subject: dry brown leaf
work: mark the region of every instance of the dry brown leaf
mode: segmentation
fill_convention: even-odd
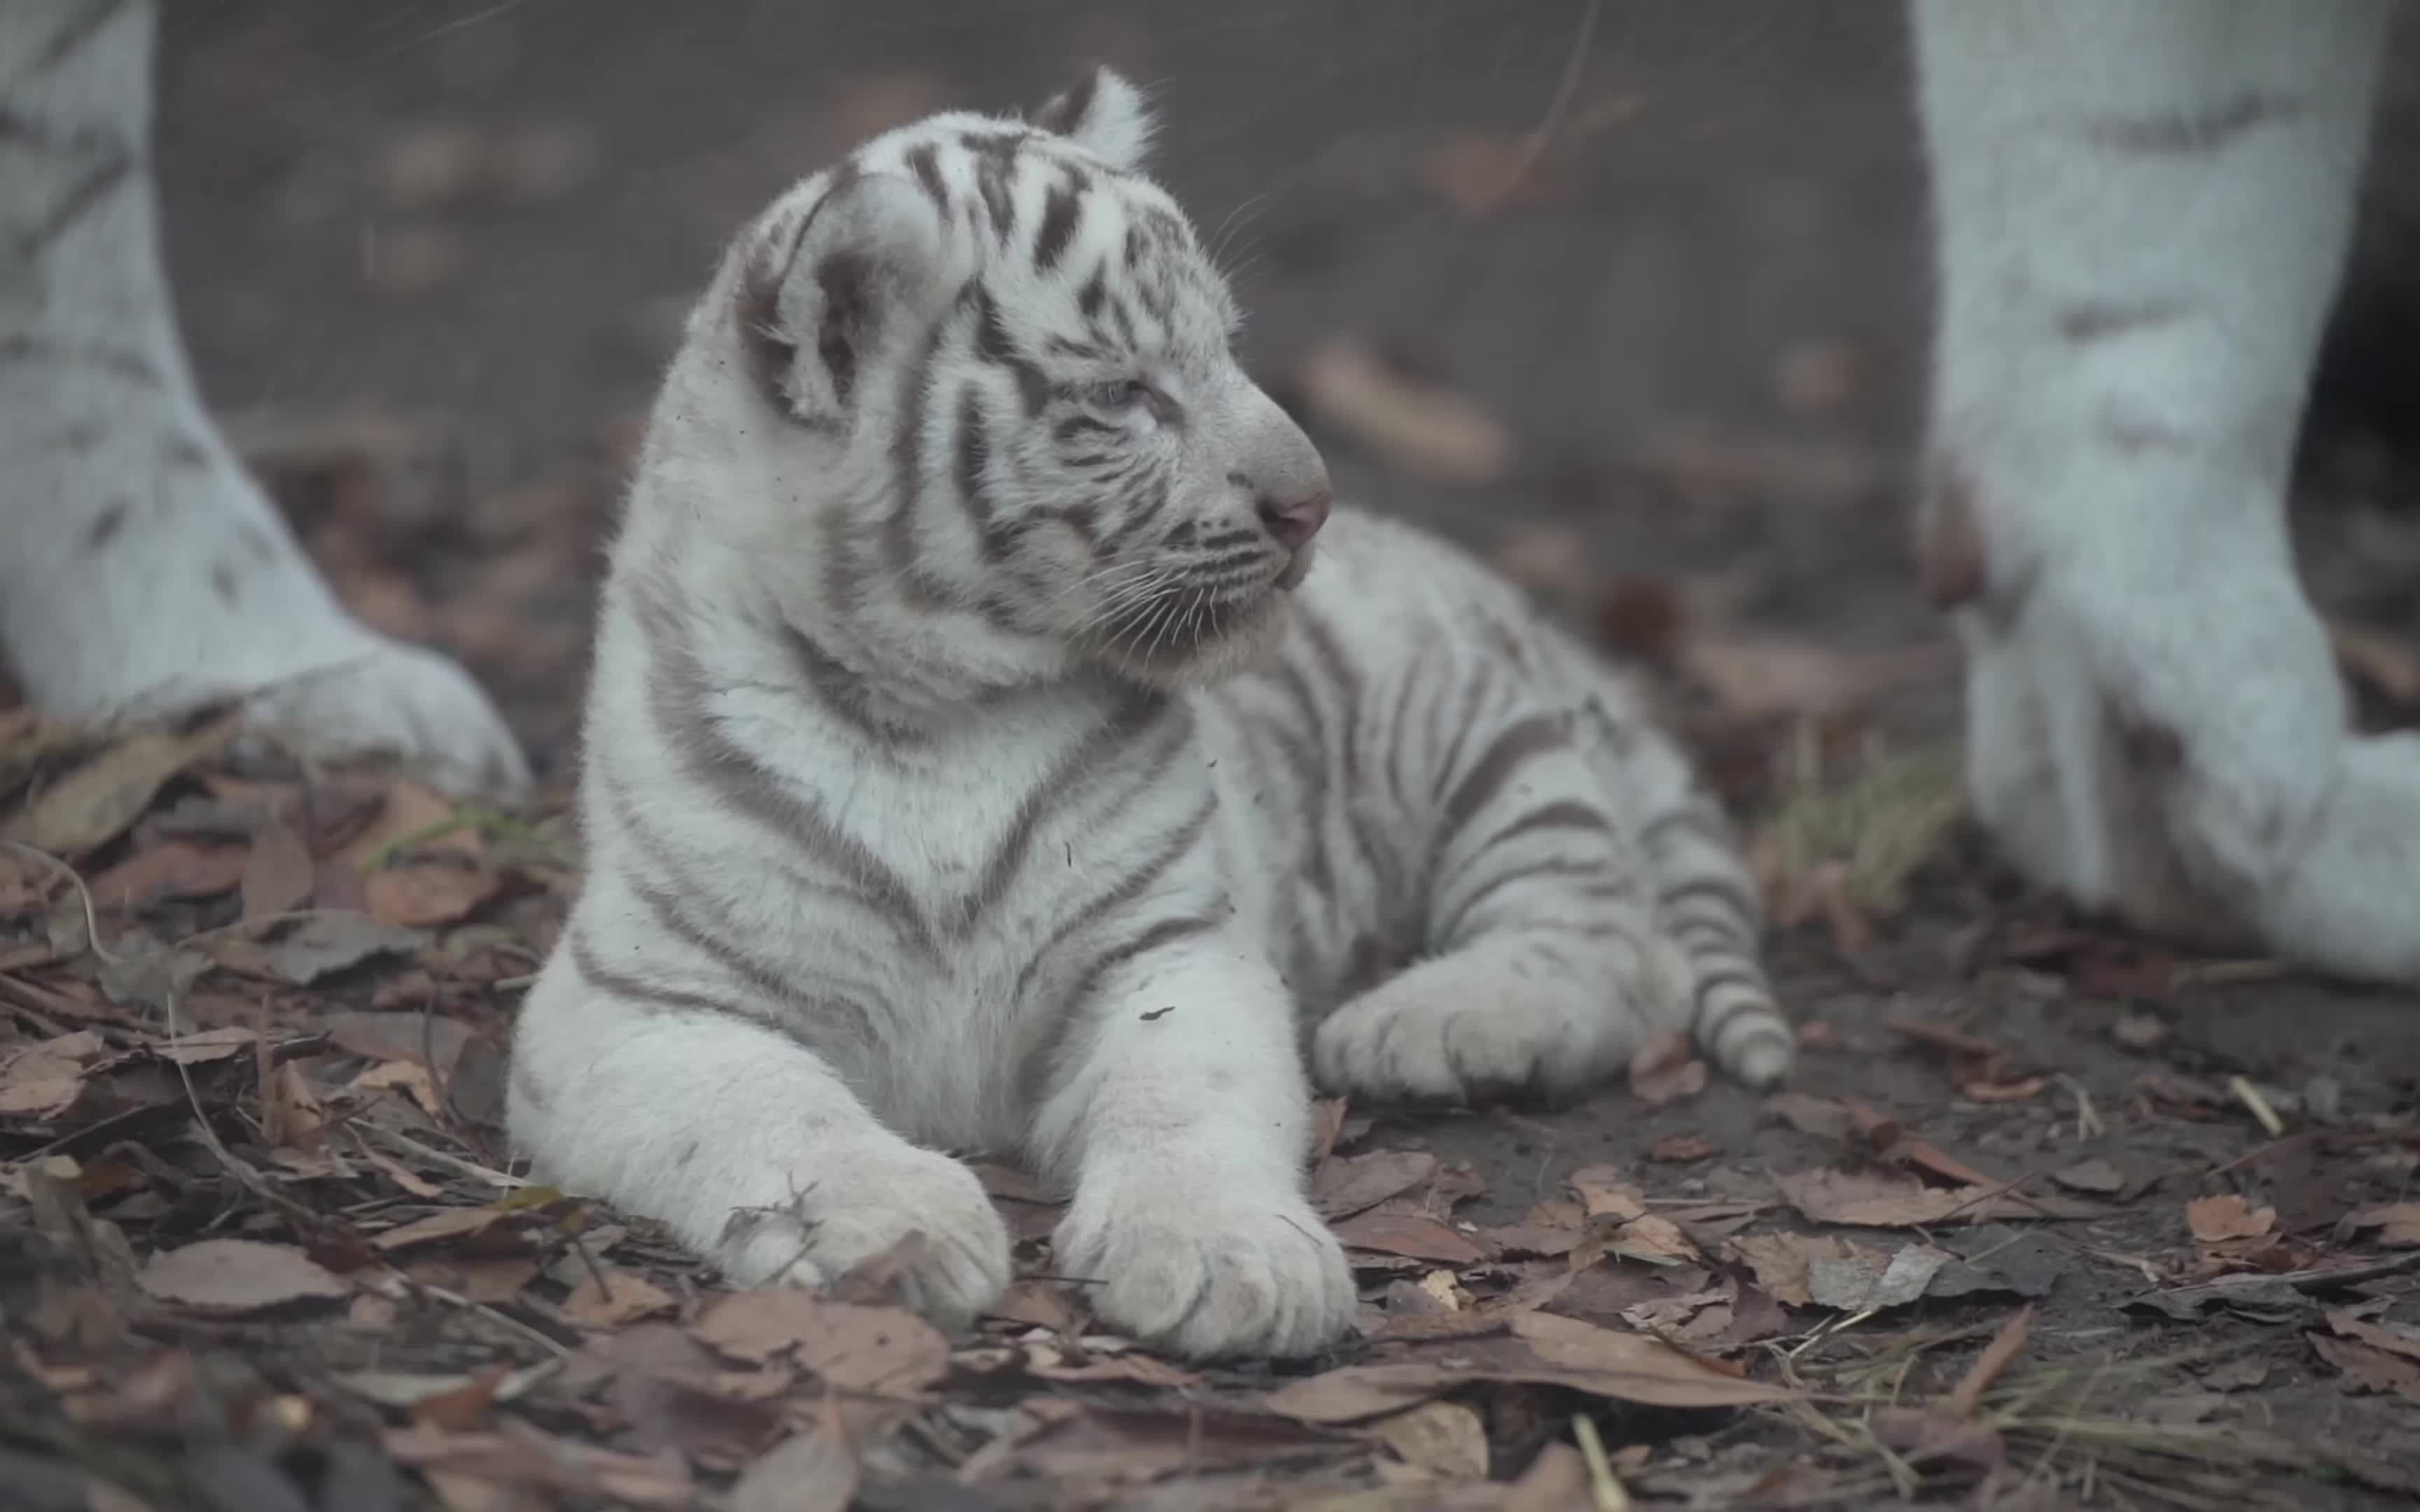
[[[370,1067],[354,1079],[350,1086],[356,1090],[401,1089],[431,1118],[442,1121],[445,1116],[441,1098],[429,1069],[416,1060],[392,1060]]]
[[[146,731],[115,744],[45,788],[33,803],[0,825],[0,836],[71,861],[116,839],[143,813],[163,786],[194,764],[224,748],[239,729],[239,717],[228,715],[185,735]]]
[[[1336,1238],[1348,1247],[1455,1265],[1475,1264],[1487,1260],[1490,1253],[1478,1242],[1438,1219],[1421,1214],[1370,1211],[1330,1225]]]
[[[1652,1162],[1671,1164],[1687,1164],[1710,1158],[1719,1152],[1719,1147],[1698,1134],[1670,1134],[1655,1142],[1647,1152],[1647,1158]]]
[[[1727,1257],[1749,1266],[1760,1287],[1784,1304],[1802,1307],[1813,1304],[1809,1288],[1812,1264],[1818,1259],[1841,1259],[1870,1251],[1834,1236],[1808,1236],[1779,1232],[1732,1237],[1724,1246]]]
[[[2260,1237],[2272,1233],[2278,1218],[2274,1208],[2253,1209],[2240,1195],[2226,1194],[2195,1198],[2186,1204],[2186,1222],[2195,1239],[2205,1243]]]
[[[1370,1424],[1370,1431],[1404,1462],[1450,1482],[1485,1480],[1490,1463],[1490,1448],[1483,1421],[1474,1409],[1457,1402],[1432,1401]]]
[[[1887,1253],[1852,1245],[1850,1255],[1838,1257],[1809,1256],[1807,1288],[1811,1304],[1852,1314],[1904,1306],[1921,1297],[1936,1274],[1958,1257],[1932,1245],[1916,1243]]]
[[[2343,1309],[2326,1312],[2326,1320],[2337,1335],[2420,1363],[2420,1330],[2407,1325],[2390,1325],[2367,1321]]]
[[[1070,1363],[1063,1352],[1049,1343],[1027,1345],[1025,1365],[1028,1373],[1042,1380],[1063,1382],[1114,1382],[1173,1390],[1198,1386],[1202,1377],[1151,1355],[1138,1352],[1095,1355],[1080,1363]]]
[[[863,1472],[856,1451],[842,1435],[828,1428],[812,1428],[794,1435],[752,1463],[733,1487],[729,1499],[730,1512],[845,1512],[855,1501]]]
[[[302,907],[313,896],[317,866],[302,835],[288,825],[274,822],[255,832],[241,881],[241,918],[247,922],[256,922]]]
[[[485,841],[477,825],[455,822],[462,817],[457,804],[435,790],[416,781],[401,779],[387,784],[378,816],[339,851],[336,858],[356,871],[367,872],[369,863],[391,847],[408,842],[411,854],[448,853],[474,858],[484,854]]]
[[[1971,1223],[1991,1219],[2078,1219],[2106,1216],[2105,1208],[2057,1196],[2022,1196],[1994,1188],[1931,1188],[1914,1178],[1871,1173],[1817,1169],[1776,1176],[1776,1182],[1792,1205],[1812,1221],[1857,1227],[1903,1227],[1943,1222],[1954,1218]]]
[[[2310,1332],[2304,1335],[2317,1352],[2342,1374],[2349,1384],[2361,1391],[2397,1396],[2420,1405],[2420,1363],[2366,1344]]]
[[[1001,1299],[989,1308],[985,1316],[1063,1334],[1073,1331],[1078,1319],[1062,1288],[1047,1281],[1027,1278],[1013,1281]]]
[[[510,1362],[499,1362],[458,1386],[425,1395],[411,1403],[407,1411],[412,1422],[450,1432],[464,1432],[477,1426],[493,1407],[498,1392],[514,1369]]]
[[[2376,1228],[2375,1242],[2384,1248],[2420,1248],[2420,1202],[2401,1202],[2375,1206],[2354,1211],[2347,1221],[2357,1230]]]
[[[249,852],[241,844],[204,843],[182,840],[168,840],[141,850],[90,880],[88,887],[97,906],[135,910],[171,900],[198,900],[218,897],[239,886]]]
[[[1437,1166],[1435,1156],[1425,1151],[1377,1151],[1351,1157],[1329,1157],[1315,1170],[1311,1185],[1311,1206],[1324,1219],[1338,1220],[1408,1191],[1434,1177]]]
[[[367,874],[363,886],[367,913],[383,924],[410,927],[427,927],[457,922],[473,913],[498,892],[502,879],[495,872],[474,864],[458,864],[443,858],[398,864]]]
[[[1350,1423],[1406,1408],[1468,1382],[1487,1381],[1559,1385],[1615,1400],[1670,1407],[1741,1406],[1794,1399],[1797,1394],[1785,1387],[1741,1379],[1656,1338],[1607,1330],[1578,1319],[1530,1310],[1512,1319],[1510,1339],[1455,1340],[1435,1358],[1344,1367],[1287,1385],[1267,1397],[1266,1408],[1284,1416],[1310,1423]]]
[[[1305,400],[1323,422],[1348,433],[1388,465],[1416,477],[1469,485],[1493,483],[1507,471],[1513,453],[1511,433],[1490,411],[1469,397],[1421,383],[1397,371],[1355,339],[1339,336],[1322,343],[1305,359],[1298,376]]]
[[[1931,1143],[1904,1133],[1897,1122],[1860,1102],[1845,1099],[1841,1102],[1856,1129],[1867,1137],[1874,1149],[1880,1153],[1969,1186],[1993,1185],[1993,1179],[1955,1159]]]
[[[2126,1187],[2126,1178],[2105,1159],[2090,1158],[2053,1173],[2051,1178],[2054,1182],[2070,1190],[2102,1196],[2115,1195]]]
[[[293,1247],[237,1239],[213,1239],[154,1255],[139,1273],[136,1281],[147,1293],[194,1309],[234,1315],[268,1309],[300,1302],[341,1299],[351,1294],[346,1283]]]
[[[456,1434],[425,1424],[387,1431],[380,1440],[388,1455],[435,1480],[442,1473],[470,1481],[591,1496],[637,1506],[684,1508],[695,1505],[695,1492],[677,1452],[641,1457],[546,1435],[528,1424],[506,1419],[497,1431]],[[526,1504],[524,1498],[503,1503],[507,1507]]]
[[[1705,1257],[1683,1229],[1669,1218],[1652,1212],[1624,1223],[1606,1243],[1606,1253],[1652,1264],[1668,1265],[1701,1261]]]
[[[375,1235],[369,1240],[374,1248],[391,1253],[423,1244],[476,1234],[516,1216],[515,1210],[492,1206],[443,1210]]]
[[[734,1291],[709,1300],[697,1315],[691,1330],[698,1338],[731,1357],[761,1365],[786,1351],[794,1351],[797,1362],[837,1389],[901,1396],[923,1389],[947,1375],[951,1350],[947,1338],[919,1316],[900,1308],[831,1303],[793,1288]]]
[[[1583,1216],[1589,1220],[1609,1219],[1625,1222],[1643,1216],[1647,1211],[1641,1195],[1637,1188],[1621,1180],[1618,1167],[1606,1164],[1575,1168],[1565,1180],[1578,1201]]]
[[[1674,1032],[1642,1047],[1632,1059],[1629,1069],[1629,1084],[1633,1095],[1652,1106],[1662,1105],[1703,1092],[1710,1079],[1706,1064],[1695,1058],[1693,1045],[1686,1032]]]
[[[1319,1100],[1311,1104],[1310,1164],[1315,1167],[1327,1160],[1338,1146],[1348,1117],[1350,1101],[1342,1097]]]
[[[582,1277],[563,1303],[564,1311],[577,1321],[596,1327],[613,1327],[674,1310],[678,1300],[632,1272],[602,1266]]]

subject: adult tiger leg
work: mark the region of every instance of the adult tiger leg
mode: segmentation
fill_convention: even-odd
[[[78,717],[165,713],[240,695],[256,728],[318,758],[386,750],[423,762],[452,787],[507,794],[527,780],[525,760],[484,695],[451,661],[376,634],[344,611],[209,418],[194,385],[161,263],[147,145],[156,13],[150,0],[16,0],[0,8],[0,648],[34,704]]]
[[[1940,286],[1932,399],[1932,477],[1919,532],[1928,588],[1955,617],[1970,656],[1967,761],[1977,810],[2021,868],[2076,900],[2157,930],[2261,945],[2314,965],[2366,978],[2420,978],[2420,740],[2354,737],[2322,625],[2296,581],[2283,513],[2288,471],[2321,323],[2341,270],[2388,0],[2284,7],[2258,0],[2036,0],[2021,7],[1914,0],[1919,97],[1935,188]]]

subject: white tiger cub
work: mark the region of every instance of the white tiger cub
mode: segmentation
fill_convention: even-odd
[[[1028,121],[953,112],[890,132],[784,194],[736,240],[693,314],[657,405],[608,578],[585,737],[586,888],[520,1017],[510,1096],[511,1133],[546,1180],[661,1219],[740,1280],[818,1283],[920,1231],[906,1283],[919,1307],[955,1321],[991,1303],[1008,1278],[1010,1242],[975,1177],[939,1149],[1016,1149],[1073,1190],[1055,1252],[1109,1324],[1189,1355],[1309,1352],[1348,1328],[1357,1298],[1341,1249],[1302,1196],[1308,1107],[1295,1006],[1336,1007],[1311,1038],[1321,1083],[1385,1099],[1580,1092],[1660,1032],[1689,1026],[1721,1067],[1761,1085],[1786,1072],[1793,1047],[1757,962],[1758,904],[1720,814],[1628,688],[1466,558],[1406,528],[1339,510],[1313,446],[1231,355],[1235,306],[1174,201],[1138,170],[1152,127],[1137,91],[1105,70]],[[1418,963],[1356,995],[1373,941],[1408,949]]]

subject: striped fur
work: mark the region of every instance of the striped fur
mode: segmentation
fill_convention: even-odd
[[[1328,478],[1309,440],[1235,364],[1233,303],[1175,203],[1136,170],[1150,126],[1135,90],[1105,71],[1030,122],[951,113],[888,134],[783,196],[736,241],[696,309],[659,401],[606,587],[585,740],[589,881],[519,1025],[510,1124],[544,1178],[663,1219],[741,1279],[817,1282],[919,1231],[908,1281],[920,1306],[954,1320],[991,1302],[1007,1276],[1008,1239],[953,1149],[1017,1149],[1074,1191],[1056,1250],[1110,1323],[1189,1354],[1308,1352],[1348,1327],[1356,1299],[1340,1250],[1301,1195],[1309,1090],[1296,1033],[1324,1084],[1382,1098],[1580,1093],[1657,1033],[1690,1025],[1726,1069],[1761,1083],[1786,1070],[1792,1047],[1756,962],[1756,902],[1720,816],[1629,689],[1466,558],[1411,530],[1344,511],[1326,526]],[[1364,992],[1350,978],[1377,942],[1418,960]]]

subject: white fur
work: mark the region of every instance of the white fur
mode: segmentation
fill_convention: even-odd
[[[1302,1195],[1309,1088],[1295,1042],[1297,1004],[1314,1019],[1322,1079],[1360,1095],[1465,1097],[1524,1084],[1568,1096],[1601,1080],[1655,1034],[1695,1024],[1726,1067],[1763,1081],[1787,1069],[1791,1044],[1756,968],[1752,890],[1720,818],[1628,688],[1467,558],[1411,530],[1340,514],[1308,579],[1269,511],[1325,508],[1328,479],[1308,440],[1234,363],[1232,301],[1167,194],[1111,162],[1080,118],[1063,142],[956,112],[893,131],[783,196],[737,239],[692,316],[657,406],[605,593],[586,735],[587,885],[518,1024],[510,1126],[544,1178],[661,1219],[742,1280],[820,1283],[921,1232],[906,1282],[919,1306],[954,1322],[988,1304],[1007,1277],[1007,1242],[981,1192],[940,1149],[1016,1151],[1073,1192],[1055,1253],[1109,1324],[1187,1354],[1308,1353],[1349,1327],[1356,1297],[1340,1248]],[[1365,939],[1388,936],[1427,957],[1358,996],[1350,963]],[[1095,110],[1128,111],[1129,94],[1105,75]]]
[[[1933,396],[1934,454],[1970,496],[1988,587],[1958,618],[1971,656],[1968,753],[1978,810],[2025,871],[2076,899],[2157,928],[2266,945],[2307,963],[2361,977],[2420,978],[2420,742],[2353,738],[2322,626],[2295,579],[2282,516],[2289,466],[2321,323],[2340,272],[2389,5],[2382,0],[2282,6],[2260,0],[2030,0],[2022,6],[1916,0],[1921,100],[1937,197],[1941,288]]]
[[[332,758],[385,750],[423,762],[450,787],[511,794],[528,776],[520,751],[478,688],[448,660],[375,634],[343,610],[209,418],[194,386],[159,258],[147,145],[154,8],[146,4],[21,4],[0,7],[0,647],[33,702],[76,717],[147,717],[241,696],[254,729],[307,756]]]

